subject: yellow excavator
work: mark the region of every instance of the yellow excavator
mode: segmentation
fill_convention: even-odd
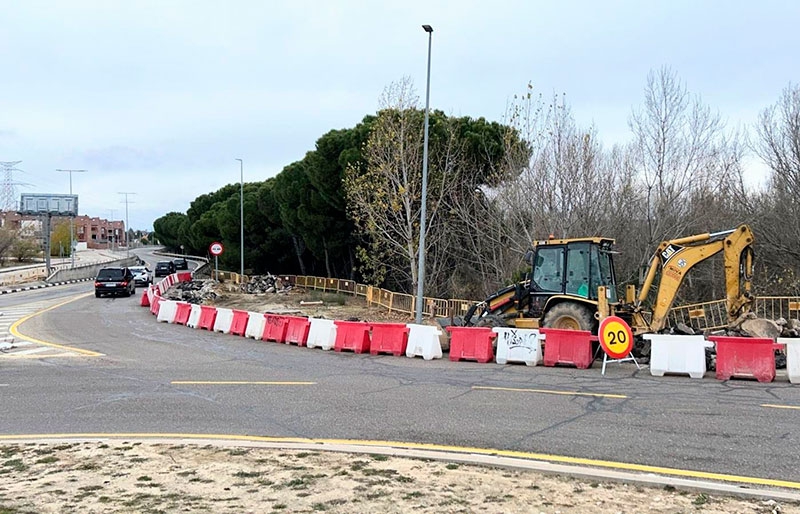
[[[657,332],[665,328],[668,314],[685,277],[695,265],[722,252],[724,261],[727,311],[729,322],[748,311],[753,300],[751,293],[754,236],[749,226],[741,225],[735,229],[680,238],[662,242],[650,259],[648,271],[638,295],[633,285],[627,285],[624,299],[618,300],[616,278],[613,263],[613,239],[599,237],[534,241],[531,249],[526,255],[526,262],[531,265],[530,275],[526,280],[503,289],[470,308],[464,318],[464,325],[485,326],[513,326],[523,328],[547,327],[580,330],[596,331],[600,320],[611,315],[619,316],[629,323],[635,334]],[[651,290],[658,277],[656,291]],[[653,293],[652,303],[647,301]]]

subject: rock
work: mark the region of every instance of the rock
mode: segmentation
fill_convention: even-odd
[[[692,335],[696,333],[694,329],[683,323],[678,322],[673,328],[673,333],[679,334]]]
[[[800,333],[800,320],[796,319],[790,319],[788,320],[787,321],[786,328],[794,331]]]
[[[244,293],[251,294],[273,293],[286,291],[291,289],[291,286],[285,286],[283,282],[280,278],[270,274],[265,275],[253,275],[248,278],[248,282],[240,285],[240,291]]]
[[[755,319],[757,318],[756,314],[752,312],[748,312],[742,315],[729,325],[729,329],[734,330],[738,330],[743,323],[748,320]]]
[[[741,332],[747,336],[761,338],[769,338],[773,339],[777,337],[781,334],[781,329],[774,321],[762,318],[755,319],[747,319],[742,322],[740,328]]]
[[[217,298],[217,293],[215,292],[216,282],[210,279],[204,280],[196,280],[176,283],[164,293],[164,298],[171,300],[181,301],[194,304],[203,304],[207,300]]]
[[[785,318],[781,317],[774,321],[778,326],[782,327],[787,325],[787,321]]]
[[[776,369],[786,369],[787,363],[787,355],[781,352],[775,352],[775,359]]]

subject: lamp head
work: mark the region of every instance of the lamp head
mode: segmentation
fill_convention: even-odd
[[[422,27],[427,33],[431,33],[433,32],[433,28],[429,25],[422,25]]]

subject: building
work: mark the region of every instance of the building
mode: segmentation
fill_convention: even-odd
[[[97,217],[83,216],[74,217],[75,238],[80,248],[101,249],[114,249],[127,246],[127,239],[124,221],[111,221]],[[42,238],[43,221],[41,217],[20,214],[14,211],[0,211],[0,227],[19,231],[24,236]],[[70,221],[65,217],[52,217],[51,222],[51,231],[62,221]]]

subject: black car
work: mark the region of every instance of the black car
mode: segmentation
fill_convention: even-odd
[[[175,272],[176,270],[174,263],[171,261],[158,261],[154,271],[155,277],[167,276]]]
[[[188,270],[188,263],[186,259],[184,258],[177,258],[172,261],[174,264],[176,270]]]
[[[95,280],[95,296],[99,298],[104,294],[115,295],[119,294],[128,297],[134,294],[136,289],[133,273],[126,267],[109,267],[100,270]]]

